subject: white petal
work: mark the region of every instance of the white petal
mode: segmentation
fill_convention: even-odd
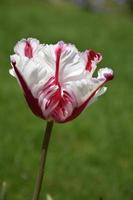
[[[56,45],[45,45],[42,50],[44,55],[44,61],[46,65],[47,66],[54,70],[55,70],[55,63],[56,59],[55,52]]]
[[[79,106],[84,102],[90,97],[91,97],[91,95],[95,94],[96,91],[100,89],[105,82],[105,79],[99,78],[93,78],[89,79],[84,79],[76,81],[73,81],[69,82],[63,86],[68,91],[69,91],[70,95],[72,93],[75,97],[77,100],[78,106]]]
[[[30,44],[33,50],[33,53],[37,50],[40,44],[39,40],[32,38],[28,38],[27,40]]]
[[[26,39],[22,39],[21,41],[17,42],[17,43],[14,48],[14,51],[16,54],[24,56],[24,51]]]
[[[102,95],[107,91],[107,87],[103,87],[99,89],[92,98],[89,102],[88,105],[89,106],[96,101],[97,101],[98,97]]]
[[[15,65],[18,69],[21,74],[23,74],[24,69],[29,59],[27,57],[23,57],[16,54],[10,56],[11,64],[14,65],[11,63],[15,63]],[[14,72],[13,72],[15,76],[15,71],[13,69]],[[18,78],[17,77],[17,76],[14,77]],[[10,71],[9,72],[10,74]]]
[[[9,70],[9,74],[13,76],[13,77],[17,77],[16,76],[14,69],[13,68]]]
[[[101,88],[96,92],[95,97],[98,97],[102,95],[107,91],[107,87],[103,87]]]
[[[33,38],[29,38],[27,39],[23,39],[21,40],[15,45],[14,50],[15,53],[21,56],[25,56],[25,46],[27,41],[28,41],[32,48],[33,54],[39,49],[41,45],[40,46],[39,40]]]
[[[16,64],[16,66],[21,74],[25,80],[28,86],[32,92],[35,98],[36,96],[38,91],[41,87],[45,85],[45,84],[50,78],[53,74],[52,74],[53,72],[49,69],[51,68],[46,68],[45,64],[41,58],[36,57],[31,59],[27,59],[26,57],[22,57],[17,55],[13,55],[12,57],[11,55],[11,62],[15,62]],[[14,74],[13,69],[11,69],[11,72],[13,76]]]
[[[31,90],[33,95],[36,96],[37,93],[40,88],[43,87],[52,76],[52,72],[48,69],[50,68],[46,68],[43,63],[39,62],[34,62],[36,61],[31,59],[30,62],[28,62],[24,69],[23,74],[23,75],[25,78]]]
[[[113,70],[109,68],[101,68],[98,72],[98,78],[108,79],[107,78],[108,75],[113,76]]]
[[[85,67],[85,61],[82,56],[82,55],[77,49],[74,45],[70,44],[66,45],[65,43],[61,54],[60,63],[60,83],[69,81],[82,79]]]

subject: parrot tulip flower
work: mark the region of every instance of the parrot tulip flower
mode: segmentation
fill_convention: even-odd
[[[100,53],[97,53],[92,50],[87,50],[84,52],[79,52],[75,46],[71,44],[67,44],[62,41],[55,44],[41,44],[37,39],[29,38],[27,39],[23,39],[17,43],[14,49],[15,54],[11,56],[12,69],[10,69],[10,74],[16,78],[23,91],[24,95],[29,106],[34,114],[43,119],[47,120],[47,124],[43,139],[41,151],[39,169],[35,185],[35,188],[33,196],[33,200],[39,200],[42,183],[44,172],[48,147],[54,122],[62,123],[70,121],[77,117],[81,112],[85,109],[101,95],[106,91],[105,83],[113,79],[113,71],[108,68],[103,68],[98,71],[98,76],[94,77],[93,75],[98,63],[103,59]]]
[[[49,121],[53,121],[61,123],[70,121],[77,117],[77,116],[101,95],[106,91],[106,87],[102,87],[107,81],[112,80],[113,76],[113,71],[108,68],[103,68],[98,71],[98,76],[93,78],[93,74],[96,68],[98,63],[102,60],[102,55],[91,50],[87,50],[84,52],[79,52],[75,46],[71,44],[67,44],[62,41],[55,44],[41,44],[37,39],[29,38],[27,39],[23,39],[17,43],[14,49],[15,54],[11,56],[12,69],[10,69],[10,74],[14,76],[18,81],[24,93],[27,102],[34,114],[44,119]]]

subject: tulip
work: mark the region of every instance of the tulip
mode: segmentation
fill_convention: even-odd
[[[13,68],[10,70],[10,74],[16,77],[23,90],[26,99],[29,106],[34,114],[46,120],[51,121],[59,122],[61,123],[70,121],[74,119],[96,99],[106,91],[106,87],[102,87],[105,83],[113,78],[113,70],[106,68],[100,69],[98,72],[98,77],[92,77],[94,72],[96,68],[96,64],[102,60],[102,57],[100,53],[96,53],[92,50],[88,50],[84,52],[79,52],[75,46],[71,44],[66,44],[61,41],[56,44],[52,45],[44,45],[40,44],[38,40],[30,38],[21,40],[17,43],[14,49],[15,54],[11,56],[11,63]]]
[[[24,95],[29,106],[34,114],[43,119],[48,121],[48,123],[45,136],[45,140],[42,146],[42,152],[44,148],[47,153],[47,147],[49,142],[51,129],[52,131],[53,122],[64,123],[70,121],[74,119],[101,95],[105,92],[107,88],[103,86],[107,82],[113,79],[113,71],[108,68],[103,68],[98,71],[98,76],[93,78],[93,75],[98,63],[102,60],[102,55],[92,50],[87,50],[84,52],[79,52],[75,46],[71,44],[67,44],[62,41],[55,44],[41,44],[37,39],[29,38],[27,39],[23,39],[17,43],[14,49],[15,54],[11,56],[11,61],[12,69],[10,69],[10,74],[16,78],[23,91]],[[40,189],[42,178],[38,179],[37,181],[39,185],[37,190]],[[45,153],[41,158],[46,156]],[[45,159],[42,161],[40,161],[45,163]],[[43,170],[43,166],[39,171]],[[40,178],[43,174],[43,171],[40,176]],[[35,197],[34,200],[39,199]],[[48,138],[46,135],[50,135]]]

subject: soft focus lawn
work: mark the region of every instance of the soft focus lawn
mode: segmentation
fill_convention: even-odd
[[[7,186],[7,200],[31,200],[34,186],[39,157],[42,134],[46,122],[34,117],[26,105],[23,95],[15,79],[9,76],[8,69],[10,68],[9,57],[13,52],[13,47],[16,42],[22,38],[29,37],[35,37],[46,43],[54,43],[60,40],[73,43],[82,51],[89,47],[101,52],[104,56],[103,62],[99,64],[99,67],[113,67],[115,74],[115,80],[108,84],[108,92],[102,97],[79,117],[72,122],[65,124],[55,124],[48,155],[46,170],[46,177],[42,192],[41,199],[45,200],[45,194],[49,193],[57,200],[133,200],[133,194],[133,112],[133,98],[132,94],[133,76],[133,68],[132,64],[133,56],[133,19],[129,16],[97,14],[86,12],[70,6],[50,6],[46,5],[42,2],[38,3],[29,1],[18,1],[18,3],[5,1],[1,1],[0,10],[0,91],[0,183],[6,180]]]

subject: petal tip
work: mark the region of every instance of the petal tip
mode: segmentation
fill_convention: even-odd
[[[113,70],[109,68],[102,68],[104,69],[100,69],[98,73],[99,78],[103,78],[107,80],[105,81],[109,81],[113,79],[114,77]]]
[[[108,82],[109,81],[112,80],[114,77],[115,76],[111,73],[105,73],[104,76]]]

